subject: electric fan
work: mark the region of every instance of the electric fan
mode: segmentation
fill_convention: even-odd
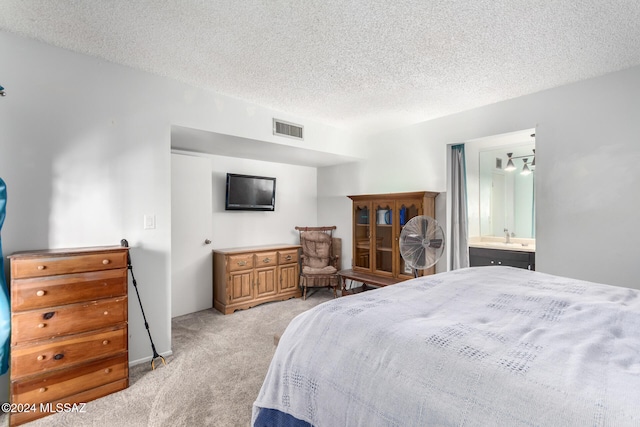
[[[404,226],[400,234],[399,245],[401,255],[407,265],[413,269],[414,276],[418,278],[418,270],[426,269],[436,264],[444,252],[444,233],[442,228],[435,219],[428,216],[417,216],[410,219]]]

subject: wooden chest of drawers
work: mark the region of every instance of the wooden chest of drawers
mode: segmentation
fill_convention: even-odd
[[[213,277],[213,305],[219,311],[225,314],[229,314],[240,309],[246,309],[267,302],[288,299],[301,296],[301,291],[298,285],[299,281],[299,245],[271,245],[267,246],[223,249],[214,250]]]
[[[48,403],[83,403],[128,387],[128,338],[127,321],[128,315],[127,292],[128,285],[127,248],[116,246],[26,252],[10,255],[12,324],[11,339],[11,403],[35,405],[36,411],[10,414],[10,425],[14,426],[50,414],[39,410]]]

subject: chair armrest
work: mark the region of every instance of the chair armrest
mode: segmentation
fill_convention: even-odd
[[[335,255],[331,257],[330,262],[330,263],[333,267],[338,268],[340,255]]]

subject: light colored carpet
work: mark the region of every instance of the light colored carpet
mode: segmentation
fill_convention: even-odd
[[[304,301],[300,298],[265,304],[226,316],[212,309],[174,318],[172,322],[173,355],[167,359],[167,366],[157,365],[154,372],[147,363],[130,368],[130,388],[88,403],[83,414],[61,413],[52,415],[25,425],[31,427],[94,426],[149,427],[172,426],[246,426],[250,424],[252,405],[262,384],[274,351],[274,335],[282,333],[293,317],[320,303],[333,299],[333,291],[318,289]]]

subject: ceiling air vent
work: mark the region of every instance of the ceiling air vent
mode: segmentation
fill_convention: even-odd
[[[273,118],[273,134],[275,135],[284,136],[301,140],[303,140],[303,126],[287,122]]]

